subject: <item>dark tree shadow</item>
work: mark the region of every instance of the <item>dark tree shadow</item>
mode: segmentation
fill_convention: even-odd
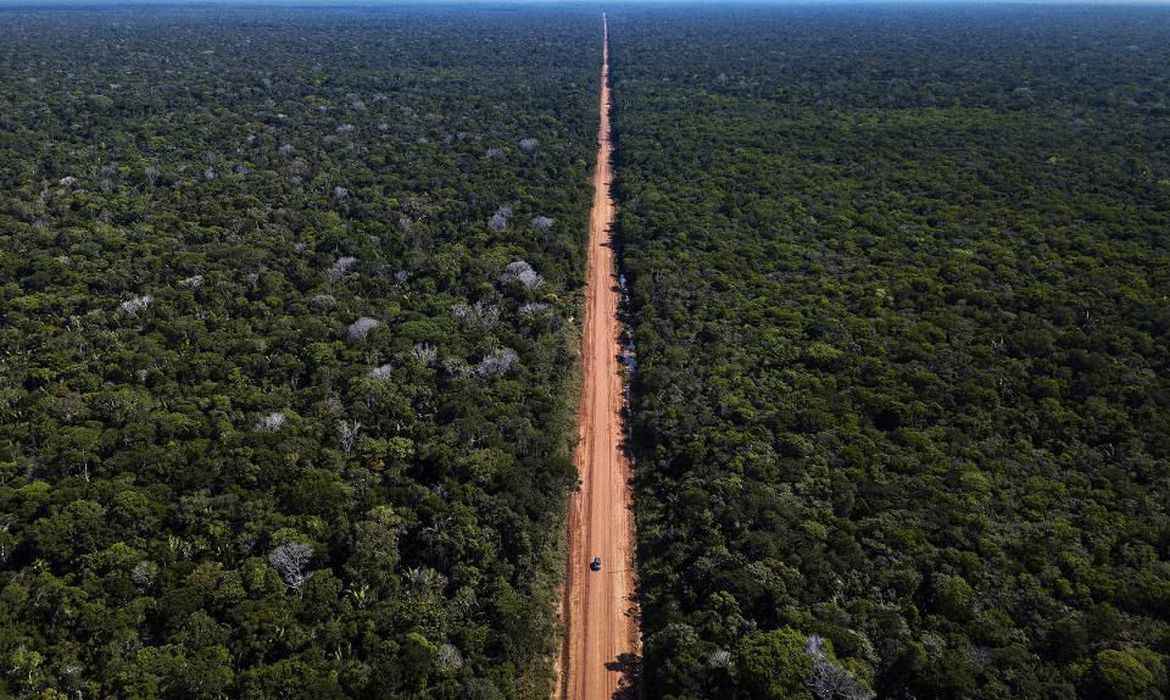
[[[618,688],[612,696],[612,700],[638,700],[638,683],[641,667],[641,659],[639,655],[627,653],[619,655],[617,659],[606,664],[607,669],[611,671],[617,671],[622,674]]]

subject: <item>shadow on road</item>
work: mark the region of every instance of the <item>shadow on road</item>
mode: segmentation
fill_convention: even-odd
[[[641,657],[633,653],[620,654],[617,659],[606,664],[607,670],[620,672],[622,676],[618,688],[612,696],[612,700],[638,700],[638,684],[641,662]]]

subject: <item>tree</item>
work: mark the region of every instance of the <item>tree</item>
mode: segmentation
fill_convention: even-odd
[[[807,681],[813,674],[813,657],[805,651],[806,639],[801,633],[787,627],[765,632],[755,632],[745,636],[738,644],[735,653],[735,668],[741,685],[755,697],[776,699],[785,698],[811,698]]]
[[[270,563],[287,585],[295,590],[299,590],[312,574],[307,570],[314,556],[312,547],[302,543],[288,542],[273,549],[268,558]]]

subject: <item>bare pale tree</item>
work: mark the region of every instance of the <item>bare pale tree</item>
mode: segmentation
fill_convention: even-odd
[[[257,421],[256,430],[263,432],[276,432],[283,428],[287,420],[285,414],[277,411],[263,416]]]
[[[543,285],[543,278],[532,268],[530,264],[523,260],[518,260],[509,264],[499,278],[502,283],[518,282],[528,289],[533,290],[538,288]]]
[[[436,656],[436,662],[441,668],[450,673],[454,673],[463,667],[464,663],[462,656],[457,648],[453,645],[449,643],[445,643],[440,647]]]
[[[269,562],[289,587],[299,591],[306,581],[312,576],[307,570],[313,558],[313,549],[310,545],[293,542],[288,542],[277,547],[268,555]]]
[[[347,338],[352,342],[364,340],[369,333],[375,328],[381,325],[381,322],[369,317],[362,317],[358,319],[347,328]]]
[[[425,365],[429,365],[436,361],[438,354],[437,348],[433,345],[429,343],[417,343],[412,350],[413,357]]]
[[[462,302],[451,307],[452,316],[462,325],[466,328],[478,330],[491,330],[498,322],[500,314],[498,306],[477,302],[473,305],[469,305]]]
[[[141,295],[122,302],[119,306],[120,311],[129,315],[134,316],[149,307],[153,301],[152,295]]]
[[[824,640],[819,635],[813,634],[806,640],[805,651],[812,659],[812,669],[806,683],[813,695],[820,700],[871,700],[875,695],[858,681],[844,668],[836,664],[828,657],[823,648]]]
[[[344,256],[337,259],[329,271],[328,276],[331,281],[338,281],[344,277],[358,261],[357,257],[349,256]]]
[[[393,368],[391,364],[384,364],[370,370],[368,376],[372,379],[378,380],[380,381],[389,379],[392,375]]]
[[[515,367],[519,360],[517,353],[509,348],[500,348],[481,359],[474,371],[476,375],[482,378],[488,378],[497,376],[507,373]]]
[[[343,452],[347,455],[353,454],[351,453],[361,430],[362,424],[355,420],[343,420],[338,422],[338,429],[340,446]]]
[[[131,579],[140,591],[144,591],[152,586],[159,572],[159,566],[153,562],[148,560],[142,560],[137,563],[131,572]]]
[[[488,225],[493,231],[500,232],[507,228],[512,212],[511,207],[501,206],[496,211],[489,220]]]

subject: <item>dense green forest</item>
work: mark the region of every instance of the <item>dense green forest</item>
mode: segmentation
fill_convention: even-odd
[[[572,485],[573,383],[595,130],[599,31],[596,7],[235,8],[210,6],[0,11],[0,698],[545,698],[549,690],[565,498]],[[620,253],[635,366],[629,407],[644,648],[639,689],[645,698],[1165,698],[1170,686],[1170,10],[1150,8],[915,6],[807,7],[610,7]]]
[[[597,13],[448,8],[313,10],[174,6],[154,9],[0,10],[0,607],[0,696],[45,698],[394,697],[473,698],[547,697],[565,496],[576,480],[571,464],[572,382],[597,110]]]
[[[1159,698],[1167,696],[1170,645],[1170,12],[1163,8],[772,7],[617,8],[610,13],[617,147],[619,230],[638,367],[631,406],[644,641],[642,693],[653,698]]]

